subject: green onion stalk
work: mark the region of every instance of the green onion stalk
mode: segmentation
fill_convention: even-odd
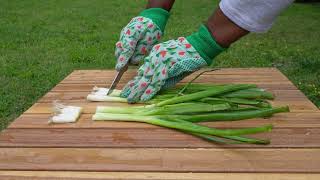
[[[197,84],[191,83],[200,75],[184,86],[177,86],[173,88],[162,91],[153,99],[140,106],[122,107],[118,107],[98,106],[96,112],[93,116],[93,120],[100,121],[120,121],[141,122],[177,130],[181,132],[189,134],[211,142],[227,144],[243,143],[254,144],[269,144],[269,140],[246,137],[245,135],[266,132],[271,130],[274,127],[270,124],[262,126],[237,129],[219,129],[198,124],[199,122],[214,121],[233,121],[257,118],[266,118],[271,116],[276,113],[289,112],[288,106],[280,107],[272,107],[268,100],[274,99],[274,95],[252,84]],[[121,102],[126,102],[122,98]]]
[[[174,129],[181,130],[194,133],[198,133],[207,135],[220,136],[220,137],[227,136],[232,136],[249,134],[253,134],[257,133],[266,132],[271,130],[273,126],[271,125],[266,125],[258,127],[249,128],[235,129],[222,129],[224,130],[209,127],[182,120],[177,121],[171,120],[166,120],[158,118],[154,116],[140,116],[138,115],[132,116],[132,114],[115,114],[101,113],[97,113],[93,115],[93,120],[99,121],[100,120],[107,121],[105,120],[118,121],[128,121],[141,122],[155,125]]]

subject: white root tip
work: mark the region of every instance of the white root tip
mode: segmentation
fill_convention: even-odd
[[[87,99],[89,101],[99,102],[108,101],[113,101],[126,102],[124,98],[120,98],[119,95],[120,97],[121,90],[113,90],[111,94],[109,95],[107,95],[107,94],[109,90],[108,88],[100,88],[96,86],[95,86],[91,92],[92,93],[88,94]]]
[[[49,124],[54,123],[72,123],[77,121],[81,114],[83,109],[82,107],[72,106],[67,106],[60,103],[54,102],[54,115],[48,122]]]

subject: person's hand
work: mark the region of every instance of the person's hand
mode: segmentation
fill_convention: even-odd
[[[150,8],[152,9],[147,9],[142,12],[139,16],[132,19],[122,30],[120,34],[120,38],[116,45],[115,55],[117,60],[117,63],[115,69],[119,71],[128,62],[132,64],[138,64],[140,60],[143,60],[145,56],[149,53],[153,46],[158,43],[163,33],[165,25],[170,14],[166,10],[159,8]]]
[[[150,99],[163,87],[169,87],[173,85],[187,75],[199,69],[207,64],[206,62],[200,55],[184,37],[181,37],[176,40],[171,40],[154,46],[149,56],[145,58],[144,63],[138,70],[138,75],[126,85],[124,89],[122,90],[121,97],[126,97],[128,100],[128,102],[146,101]]]
[[[167,88],[171,87],[188,75],[204,66],[211,64],[212,59],[224,49],[217,45],[211,36],[211,35],[205,26],[201,26],[198,32],[186,38],[181,37],[176,40],[172,40],[155,45],[148,56],[145,58],[144,63],[138,70],[138,75],[133,80],[129,81],[125,87],[124,87],[120,96],[127,98],[129,103],[134,103],[140,101],[148,101],[158,92],[163,88]]]

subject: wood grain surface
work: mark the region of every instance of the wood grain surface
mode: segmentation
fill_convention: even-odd
[[[224,145],[214,144],[178,131],[141,123],[125,122],[95,122],[90,119],[97,105],[120,106],[130,106],[124,103],[111,103],[105,102],[95,103],[86,101],[86,96],[94,86],[105,86],[110,84],[116,72],[105,70],[77,70],[69,75],[19,117],[5,130],[0,133],[0,179],[163,179],[259,179],[268,180],[281,179],[285,180],[289,179],[310,180],[320,179],[320,110],[305,97],[284,75],[274,68],[226,68],[203,75],[194,83],[214,83],[218,84],[231,83],[246,83],[255,84],[270,91],[277,96],[272,105],[289,105],[291,112],[277,114],[270,119],[257,118],[249,120],[230,122],[207,122],[203,124],[213,127],[226,129],[227,128],[252,127],[267,124],[273,124],[275,128],[270,132],[250,136],[271,139],[271,144],[266,146],[252,145]],[[82,106],[84,111],[77,123],[67,124],[48,124],[48,120],[52,115],[52,103],[55,99],[68,105]],[[135,75],[135,70],[129,70],[121,80],[118,88],[120,88]],[[201,72],[197,72],[184,79],[181,84],[185,83]]]
[[[236,179],[255,180],[278,180],[276,179],[285,180],[319,180],[319,174],[313,173],[306,174],[298,173],[182,173],[154,172],[95,172],[73,171],[0,171],[0,176],[2,180],[62,180],[73,180],[77,179],[84,180],[90,179],[91,180],[113,180],[117,179],[126,180],[160,180],[164,179],[169,180],[232,180]]]

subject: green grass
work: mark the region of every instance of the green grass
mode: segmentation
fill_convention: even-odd
[[[0,129],[4,128],[15,118],[29,107],[74,69],[112,69],[115,63],[114,56],[114,45],[123,26],[143,9],[145,1],[131,0],[124,1],[118,0],[109,1],[103,0],[49,0],[45,1],[33,0],[24,1],[16,0],[0,0]],[[295,4],[281,15],[271,31],[263,35],[251,34],[235,44],[225,53],[216,58],[215,66],[224,67],[267,67],[276,66],[286,75],[319,107],[320,103],[320,20],[320,4]],[[196,30],[201,23],[205,21],[217,4],[210,0],[190,0],[186,1],[177,1],[172,11],[172,15],[168,23],[164,40],[185,36]]]

